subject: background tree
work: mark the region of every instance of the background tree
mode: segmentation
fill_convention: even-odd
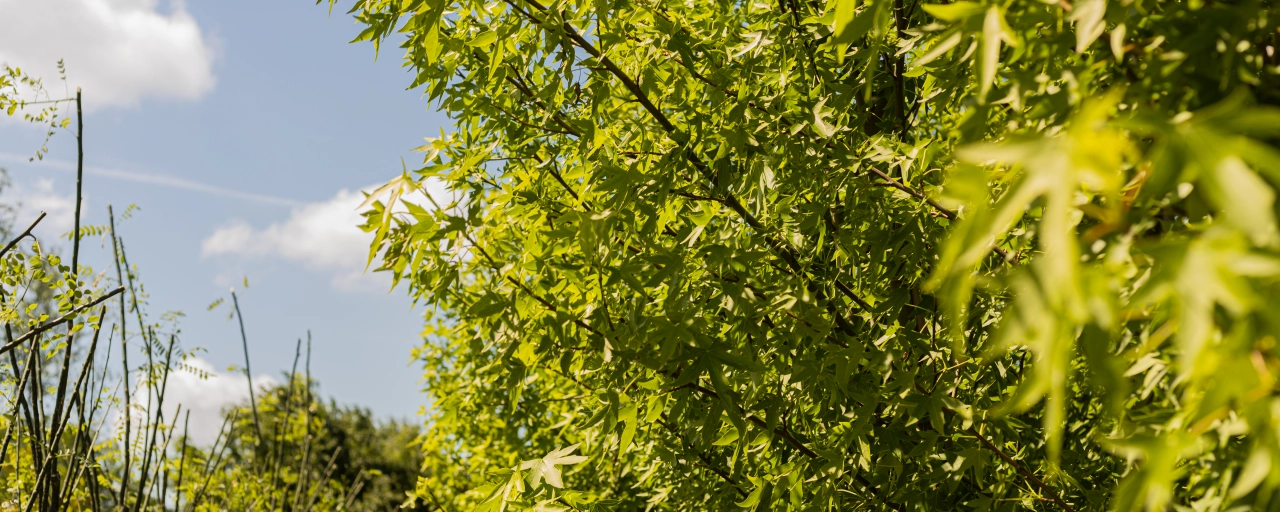
[[[319,479],[333,486],[335,502],[321,508],[337,507],[343,510],[378,511],[397,509],[404,501],[407,493],[413,491],[422,457],[421,452],[410,447],[420,432],[417,427],[398,420],[381,421],[374,418],[370,411],[358,406],[341,406],[331,399],[326,403],[315,393],[316,383],[306,390],[303,376],[296,376],[292,385],[282,384],[260,389],[258,406],[265,436],[260,446],[255,443],[256,436],[249,403],[240,404],[224,411],[224,419],[232,424],[226,455],[228,465],[241,467],[240,471],[258,475],[276,473],[278,485],[288,491],[302,493],[307,487],[296,485],[300,480]],[[255,453],[272,454],[281,461],[289,461],[276,471],[274,465],[266,471],[254,462]],[[236,503],[230,494],[239,492],[234,486],[226,486],[227,503]],[[301,469],[304,459],[312,460],[309,470]],[[301,505],[292,503],[285,510],[302,509]]]
[[[1274,186],[1280,181],[1277,15],[1271,2],[1037,1],[923,3],[903,1],[668,2],[659,0],[374,0],[355,2],[351,12],[366,26],[356,41],[399,45],[417,86],[454,120],[454,130],[427,142],[423,167],[400,175],[370,197],[371,252],[432,314],[420,351],[433,406],[421,444],[427,456],[416,497],[441,509],[584,508],[706,509],[1087,510],[1274,508],[1279,465],[1275,297],[1280,266]],[[426,180],[443,181],[456,197],[404,202]]]

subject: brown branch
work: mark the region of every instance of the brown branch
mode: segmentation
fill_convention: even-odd
[[[83,120],[81,104],[81,89],[77,88],[75,99],[77,122],[77,167],[76,192],[74,210],[74,225],[72,234],[73,244],[73,249],[71,271],[72,276],[71,281],[74,285],[78,279],[78,268],[80,241],[81,236],[80,225],[83,186],[84,157],[83,132]]]
[[[570,196],[576,201],[580,199],[578,195],[555,168],[551,167],[548,171]],[[550,159],[546,162],[549,164],[551,163]],[[588,208],[590,208],[589,202],[587,204]]]
[[[1056,491],[1008,455],[974,428],[971,424],[966,431],[977,438],[984,447],[992,451],[1006,463],[1011,466],[1028,481],[1040,489],[1043,493],[1048,495],[1052,501],[1068,512],[1076,512],[1074,508],[1061,499]],[[942,411],[949,417],[954,417],[958,413],[948,408],[943,408]],[[924,389],[917,383],[914,389],[924,395]]]
[[[581,137],[581,133],[570,125],[560,117],[559,113],[551,109],[538,98],[523,80],[517,80],[515,76],[524,77],[512,65],[507,66],[515,72],[514,76],[510,74],[506,76],[506,80],[513,85],[528,97],[554,120],[571,135],[575,137]]]
[[[41,333],[73,318],[81,312],[94,306],[122,292],[125,287],[121,286],[109,292],[86,304],[77,307],[71,310],[59,318],[34,328],[13,341],[8,343],[0,348],[0,354],[3,354],[15,348],[19,345]]]
[[[510,120],[527,127],[552,133],[566,135],[576,136],[577,135],[566,131],[557,130],[529,123],[522,120],[513,114],[504,109],[496,103],[491,102],[491,106],[506,115]]]
[[[5,245],[4,249],[0,249],[0,257],[1,257],[14,247],[24,238],[31,235],[31,232],[38,223],[46,216],[46,212],[41,211],[40,214],[32,224],[18,236]]]
[[[819,459],[823,457],[800,441],[782,424],[772,429],[773,433],[781,438],[789,445],[807,457],[813,459]],[[894,510],[901,511],[906,510],[899,504],[888,500],[880,496],[872,484],[860,475],[857,475],[856,480],[868,490],[875,498]],[[767,422],[752,414],[745,414],[747,412],[739,405],[735,404],[740,414],[744,414],[747,420],[764,430],[769,430]],[[719,399],[719,395],[714,391],[692,382],[688,387],[695,390],[704,395]]]
[[[703,453],[688,443],[686,439],[671,425],[663,419],[659,419],[658,423],[664,427],[674,436],[679,439],[681,444],[689,451],[693,452],[702,462],[701,466],[709,470],[731,485],[743,498],[749,496],[728,473],[718,467]]]
[[[976,437],[983,445],[983,446],[996,453],[1000,458],[1013,467],[1025,478],[1036,485],[1043,492],[1049,496],[1049,499],[1068,512],[1076,512],[1074,508],[1061,499],[1056,491],[1041,480],[1004,452],[981,434],[971,425],[967,431]],[[947,409],[942,409],[948,413],[955,414],[954,412]]]
[[[678,196],[698,201],[708,201],[720,203],[724,203],[723,199],[710,196],[705,196],[674,189],[669,192]]]

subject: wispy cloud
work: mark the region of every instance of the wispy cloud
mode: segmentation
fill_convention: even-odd
[[[6,190],[0,197],[10,205],[17,206],[17,222],[30,222],[40,212],[44,212],[49,216],[36,228],[37,236],[43,237],[55,236],[73,230],[75,200],[73,194],[59,194],[54,180],[43,178],[31,182],[14,184],[11,189]]]
[[[85,166],[85,173],[92,176],[97,176],[124,181],[154,185],[173,189],[186,190],[210,195],[234,198],[268,204],[288,206],[296,206],[304,204],[300,201],[283,197],[242,191],[171,176],[92,166]],[[30,156],[7,153],[0,153],[0,162],[7,162],[68,172],[73,172],[77,169],[74,163],[48,158],[33,162],[28,162]]]

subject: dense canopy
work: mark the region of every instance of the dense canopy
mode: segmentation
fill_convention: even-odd
[[[419,352],[432,404],[421,446],[427,459],[414,498],[445,510],[587,509],[986,510],[1165,510],[1172,504],[1197,510],[1274,507],[1280,456],[1279,348],[1280,246],[1274,190],[1280,181],[1279,15],[1268,1],[1022,0],[928,4],[905,0],[768,2],[629,0],[361,0],[352,9],[383,59],[400,50],[414,81],[454,122],[454,129],[420,147],[426,158],[371,196],[372,257],[432,313]],[[414,199],[442,183],[452,192]]]

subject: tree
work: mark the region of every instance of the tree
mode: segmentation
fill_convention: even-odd
[[[1035,1],[930,3],[852,0],[757,2],[373,0],[354,2],[352,12],[379,53],[398,43],[414,81],[454,122],[454,129],[423,145],[424,164],[371,194],[371,256],[432,313],[419,351],[432,404],[422,445],[427,457],[417,497],[444,510],[541,508],[695,509],[1092,510],[1268,508],[1280,479],[1276,382],[1280,258],[1274,193],[1280,176],[1277,14],[1271,2]],[[456,196],[406,200],[429,181],[442,183]],[[570,445],[587,458],[563,460]]]
[[[227,465],[234,467],[231,474],[248,475],[265,483],[269,478],[283,495],[281,508],[286,510],[331,509],[363,511],[393,510],[403,503],[406,493],[413,490],[422,457],[417,450],[407,449],[419,434],[417,427],[397,420],[377,421],[369,410],[358,406],[341,406],[331,399],[328,404],[315,395],[316,382],[307,390],[302,376],[295,376],[292,385],[275,385],[263,389],[258,406],[263,419],[264,440],[257,444],[250,403],[243,403],[224,411],[224,419],[233,425],[228,435],[231,440],[227,448]],[[244,491],[229,484],[236,479],[228,478],[218,484],[222,487],[214,490],[223,504],[240,504],[233,495]],[[269,454],[268,459],[283,463],[257,464],[255,452]],[[324,497],[313,507],[304,506],[310,493]]]

